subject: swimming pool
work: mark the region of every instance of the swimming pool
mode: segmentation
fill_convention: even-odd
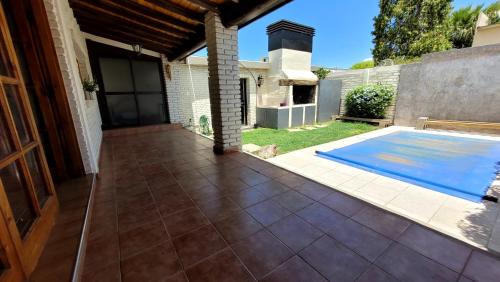
[[[491,184],[500,170],[500,142],[491,140],[406,131],[399,131],[326,152],[316,151],[318,156],[339,162],[378,174],[400,180],[443,193],[477,202],[482,200]]]

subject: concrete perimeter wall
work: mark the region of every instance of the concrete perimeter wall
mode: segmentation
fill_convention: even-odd
[[[365,69],[357,70],[337,70],[329,74],[326,79],[329,80],[342,80],[340,116],[345,114],[345,103],[344,103],[346,94],[352,89],[360,85],[380,83],[394,87],[395,92],[397,90],[400,71],[400,65],[393,66],[388,66]],[[387,110],[386,114],[386,118],[393,119],[395,110],[394,103],[392,103]]]
[[[426,116],[433,119],[496,122],[500,122],[500,44],[441,52],[425,55],[421,63],[402,66],[401,71],[396,106],[395,125],[414,126],[418,117]]]

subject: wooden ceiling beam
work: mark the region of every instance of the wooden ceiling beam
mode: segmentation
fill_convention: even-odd
[[[140,35],[147,38],[154,39],[161,42],[168,43],[175,45],[179,45],[182,41],[178,39],[167,36],[154,32],[149,32],[139,27],[132,25],[127,25],[122,22],[118,21],[108,18],[100,18],[96,20],[95,16],[88,12],[79,10],[74,12],[76,17],[79,24],[84,23],[88,25],[91,24],[97,28],[102,29],[114,29],[133,34]]]
[[[292,0],[276,0],[272,1],[266,0],[247,0],[245,1],[240,1],[236,2],[232,1],[228,1],[223,4],[219,7],[222,22],[226,27],[235,26],[235,25],[241,28],[250,23],[254,20],[263,16],[288,3]]]
[[[118,14],[129,15],[135,20],[142,21],[147,24],[152,25],[159,25],[161,28],[171,32],[190,33],[194,33],[192,26],[186,25],[181,21],[175,20],[173,24],[171,18],[164,16],[160,18],[155,16],[148,12],[144,12],[143,10],[137,9],[132,5],[130,3],[121,1],[113,0],[86,0],[106,8],[111,11]]]
[[[155,44],[167,48],[172,48],[178,46],[172,43],[164,42],[134,34],[122,31],[122,30],[111,28],[107,28],[105,31],[110,34],[114,34],[121,37],[126,38],[131,40],[128,40],[136,44],[146,44],[144,43]],[[100,30],[103,28],[100,28],[91,22],[83,21],[80,26],[83,32],[94,33],[92,32]]]
[[[102,37],[123,43],[128,45],[137,44],[136,40],[132,38],[119,35],[103,30],[97,30],[91,29],[93,30],[85,30],[87,33]],[[142,43],[141,46],[145,49],[165,54],[168,56],[171,52],[171,47],[165,46],[159,44],[153,43],[148,43]]]
[[[216,13],[220,12],[219,11],[216,5],[213,4],[208,1],[200,0],[187,0],[191,3],[198,6],[203,8],[209,11],[211,11]]]
[[[189,37],[186,35],[167,31],[157,27],[148,25],[136,20],[131,19],[124,16],[107,10],[100,7],[84,1],[78,0],[70,0],[70,4],[74,10],[82,10],[90,12],[95,14],[95,19],[97,20],[101,17],[109,17],[120,20],[128,24],[132,24],[144,28],[148,29],[154,32],[158,32],[166,35],[178,38],[185,39]]]
[[[175,17],[185,22],[193,24],[204,24],[204,15],[202,14],[194,13],[178,7],[171,3],[164,0],[128,0],[134,3],[139,4],[150,9],[170,16]]]

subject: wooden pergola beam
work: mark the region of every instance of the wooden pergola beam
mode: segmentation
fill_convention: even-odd
[[[200,0],[188,0],[189,2],[205,9],[209,11],[215,12],[218,13],[219,11],[216,5],[213,4],[208,1]]]
[[[84,1],[78,0],[70,0],[71,6],[75,8],[76,10],[80,9],[91,12],[97,14],[95,15],[101,14],[101,16],[106,16],[126,22],[126,24],[131,24],[145,28],[155,32],[161,33],[170,36],[183,39],[189,38],[186,35],[172,32],[153,26],[152,26],[116,13],[109,11],[105,9]]]
[[[125,25],[121,22],[108,18],[101,18],[98,20],[95,19],[95,16],[88,12],[79,10],[74,12],[74,13],[78,20],[79,24],[86,24],[87,26],[91,25],[94,29],[103,29],[103,26],[105,26],[107,30],[119,30],[131,34],[139,35],[146,38],[157,40],[164,43],[174,45],[172,46],[180,45],[182,41],[168,36],[164,36],[161,34],[148,32],[148,31],[136,26],[132,25]]]
[[[134,3],[139,4],[157,12],[171,16],[188,23],[194,24],[198,24],[202,25],[204,22],[203,15],[198,14],[187,11],[174,5],[173,4],[163,0],[128,0]]]
[[[122,13],[125,15],[131,15],[136,20],[143,20],[150,24],[154,24],[159,25],[163,28],[166,28],[167,31],[176,32],[189,33],[193,33],[192,26],[188,25],[183,22],[173,18],[163,15],[160,17],[154,16],[156,15],[151,15],[150,11],[143,11],[146,9],[139,9],[135,6],[132,8],[130,4],[123,4],[123,1],[111,0],[90,0],[90,1],[100,5],[101,7],[105,7],[109,10],[115,13]]]

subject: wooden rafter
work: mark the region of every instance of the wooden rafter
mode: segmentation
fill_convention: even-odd
[[[140,10],[135,7],[133,8],[123,4],[116,0],[92,0],[92,2],[96,2],[102,7],[106,7],[107,9],[116,13],[123,13],[124,15],[128,15],[132,18],[136,20],[142,20],[151,24],[156,24],[163,28],[167,30],[172,32],[193,33],[192,26],[186,24],[181,21],[175,19],[164,15],[160,17],[153,16],[149,11]]]
[[[149,25],[144,23],[113,12],[87,2],[79,0],[70,0],[72,7],[74,7],[91,12],[116,19],[126,23],[127,24],[131,24],[139,26],[150,30],[153,32],[157,32],[165,34],[172,37],[181,38],[188,38],[188,36],[181,34],[167,31],[158,27]]]
[[[219,11],[216,5],[215,5],[208,1],[200,0],[190,0],[188,1],[196,5],[205,9],[205,10],[212,11],[218,13]]]
[[[139,4],[148,8],[155,11],[171,16],[175,17],[179,19],[188,23],[203,24],[203,15],[198,14],[190,12],[176,6],[169,2],[162,0],[130,0],[131,2]]]

